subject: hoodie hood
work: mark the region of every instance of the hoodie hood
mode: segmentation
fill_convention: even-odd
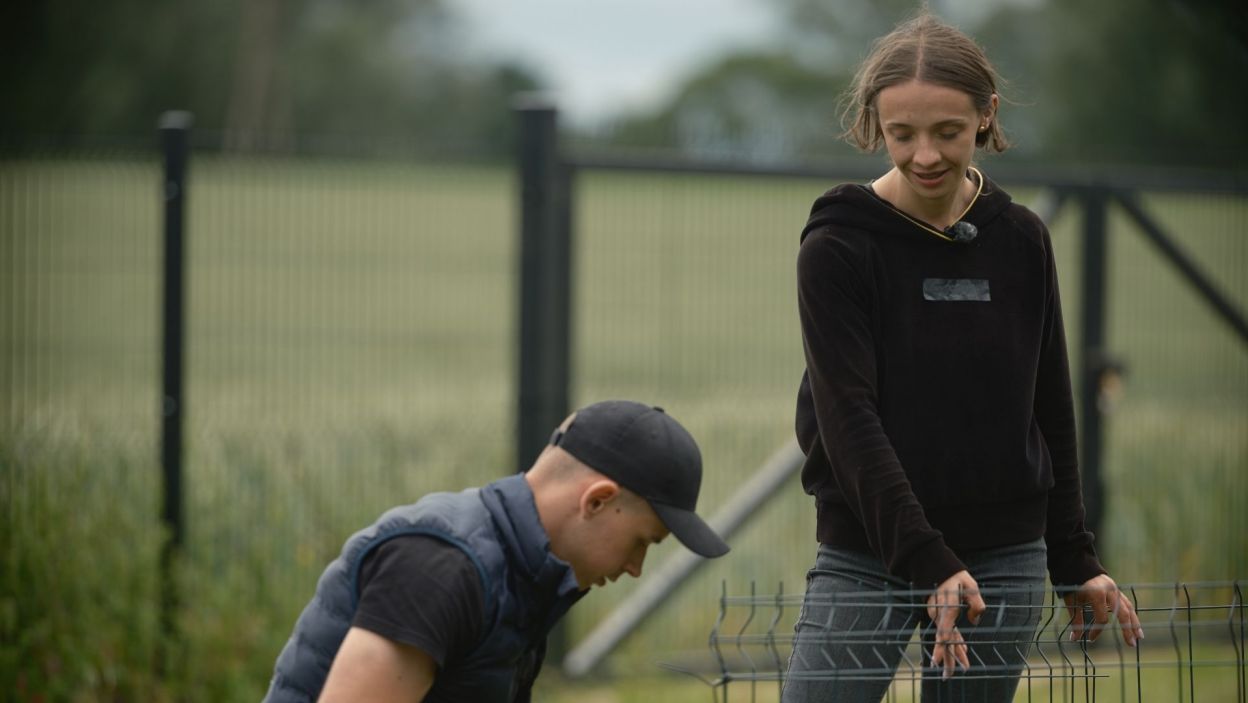
[[[967,244],[943,241],[911,221],[897,208],[874,193],[868,185],[844,184],[832,188],[817,199],[812,207],[810,216],[800,236],[803,241],[810,232],[828,226],[917,238],[951,246],[967,246]],[[985,176],[982,192],[962,220],[973,224],[981,235],[968,244],[973,246],[990,233],[992,223],[1001,215],[1012,202],[1010,196]]]

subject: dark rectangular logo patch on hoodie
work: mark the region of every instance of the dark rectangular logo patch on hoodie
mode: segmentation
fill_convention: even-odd
[[[960,279],[926,278],[923,282],[923,296],[926,301],[960,301],[987,302],[991,300],[989,284],[988,279]]]

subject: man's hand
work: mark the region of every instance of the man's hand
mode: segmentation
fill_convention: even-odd
[[[1129,598],[1119,590],[1115,582],[1107,575],[1103,574],[1087,581],[1075,592],[1063,595],[1071,620],[1070,641],[1077,641],[1087,633],[1088,641],[1095,641],[1109,623],[1111,613],[1115,615],[1121,627],[1124,641],[1133,648],[1144,635],[1140,621]],[[1093,623],[1085,622],[1084,607],[1091,607]]]
[[[932,655],[932,666],[944,666],[942,678],[947,679],[953,675],[956,664],[961,664],[964,671],[970,668],[967,646],[956,624],[962,605],[966,604],[968,620],[977,625],[987,606],[979,593],[977,583],[965,569],[954,575],[939,585],[936,590],[927,600],[927,611],[935,627],[936,637]]]

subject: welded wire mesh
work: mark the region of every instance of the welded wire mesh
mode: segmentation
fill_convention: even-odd
[[[978,625],[959,624],[969,643],[969,669],[959,669],[952,679],[1020,679],[1014,701],[1248,701],[1245,671],[1245,610],[1242,583],[1238,581],[1121,586],[1140,619],[1144,636],[1137,647],[1126,645],[1116,621],[1077,633],[1062,591],[1049,589],[1030,599],[1035,605],[1013,606],[1038,610],[1039,625],[1013,626],[1000,603],[1007,595],[1020,595],[1020,590],[983,589],[981,593],[989,605]],[[939,680],[944,668],[932,665],[931,646],[935,637],[934,625],[921,614],[931,590],[842,592],[835,597],[784,593],[783,584],[777,592],[760,594],[752,583],[748,595],[729,595],[724,584],[717,618],[708,638],[709,660],[705,666],[662,664],[665,668],[699,677],[710,686],[713,701],[778,701],[787,678],[824,682],[887,682],[886,701],[919,701],[924,681]],[[819,651],[804,660],[800,674],[789,672],[796,640],[793,624],[804,606],[842,623],[849,612],[852,628],[802,633],[802,652]]]

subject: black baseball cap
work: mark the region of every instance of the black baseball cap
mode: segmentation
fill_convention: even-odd
[[[566,430],[556,430],[551,439],[552,444],[560,447],[588,466],[645,499],[671,533],[690,550],[704,557],[718,557],[728,552],[729,547],[695,512],[702,474],[701,454],[693,437],[674,419],[661,408],[624,400],[609,400],[592,404],[577,411]]]

